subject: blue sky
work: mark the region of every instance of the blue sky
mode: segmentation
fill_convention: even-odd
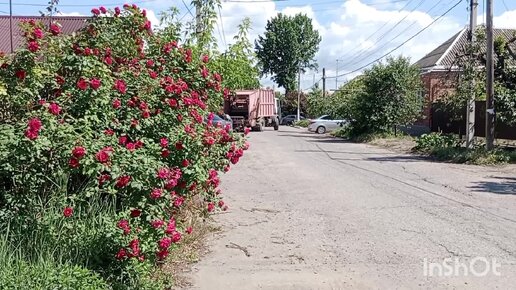
[[[261,0],[223,1],[216,32],[221,49],[231,42],[237,26],[245,16],[251,18],[253,25],[251,41],[263,32],[266,21],[279,12],[292,15],[301,12],[311,17],[315,26],[323,37],[319,52],[316,58],[320,68],[325,67],[327,76],[335,76],[337,72],[337,58],[339,66],[338,74],[349,73],[338,79],[338,84],[359,74],[363,67],[401,44],[425,27],[459,1],[455,0],[321,0],[317,1],[301,0],[269,1]],[[402,54],[410,57],[414,61],[420,58],[468,24],[468,0],[463,0],[452,10],[417,36],[392,53],[392,55]],[[135,3],[149,11],[148,15],[153,24],[157,24],[160,12],[172,6],[178,7],[185,22],[194,19],[187,8],[194,12],[189,0],[145,0],[129,2],[114,0],[94,0],[88,1],[60,0],[59,9],[65,15],[88,15],[92,7],[102,5],[110,8],[128,3]],[[516,0],[495,0],[495,27],[516,28]],[[47,4],[48,0],[13,0],[13,15],[37,15]],[[320,70],[303,74],[301,87],[308,88],[323,75]],[[0,0],[0,14],[5,15],[9,10],[8,0]],[[484,0],[479,0],[479,23],[485,18]],[[337,85],[335,78],[328,80],[327,86],[331,89]],[[265,79],[261,82],[266,86],[273,86],[272,82]]]

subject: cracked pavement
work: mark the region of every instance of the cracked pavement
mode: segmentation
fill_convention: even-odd
[[[350,143],[326,136],[311,134],[299,129],[281,127],[279,131],[252,132],[250,137],[251,148],[241,162],[222,178],[222,186],[230,212],[216,216],[216,220],[222,227],[222,231],[211,236],[208,243],[211,252],[194,265],[190,277],[192,284],[191,289],[381,289],[514,289],[516,282],[516,166],[483,167],[432,162],[420,157],[397,153],[370,145]],[[424,263],[441,263],[449,257],[467,263],[477,257],[500,262],[500,277],[491,272],[482,277],[460,273],[448,276],[424,275]],[[477,272],[483,271],[484,264],[477,264]]]

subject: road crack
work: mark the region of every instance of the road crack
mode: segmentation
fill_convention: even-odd
[[[244,211],[249,212],[255,212],[272,213],[280,213],[280,211],[271,209],[257,208],[246,209],[242,207],[241,209]]]
[[[228,248],[240,250],[248,257],[250,257],[251,256],[249,252],[246,247],[244,247],[234,243],[230,243],[229,245],[226,245],[226,248]]]

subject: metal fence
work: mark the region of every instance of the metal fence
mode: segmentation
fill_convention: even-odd
[[[452,112],[448,112],[437,104],[433,104],[431,110],[431,128],[432,132],[454,133],[455,134],[464,135],[466,131],[466,109],[464,108],[460,113],[461,119],[459,121],[456,117],[454,120]],[[480,137],[485,137],[485,119],[486,101],[476,101],[475,120],[475,136]],[[510,125],[499,122],[496,122],[495,135],[496,139],[501,139],[516,140],[516,125]]]

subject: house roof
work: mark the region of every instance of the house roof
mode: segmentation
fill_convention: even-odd
[[[12,16],[13,42],[13,46],[14,50],[22,46],[24,42],[23,34],[20,28],[20,22],[30,20],[40,21],[48,26],[55,21],[60,24],[62,33],[66,34],[70,34],[81,29],[86,25],[86,21],[90,17],[74,16],[55,16],[51,17],[29,16]],[[5,52],[11,52],[10,22],[10,16],[0,16],[0,51]]]
[[[449,39],[433,50],[415,63],[418,66],[424,71],[429,71],[441,69],[448,69],[452,67],[456,64],[457,57],[465,53],[468,42],[469,28],[464,28]],[[507,40],[510,40],[516,37],[516,29],[494,29],[493,32],[494,39],[501,37]],[[486,45],[480,45],[484,54]],[[516,44],[512,44],[514,48],[516,48]]]

